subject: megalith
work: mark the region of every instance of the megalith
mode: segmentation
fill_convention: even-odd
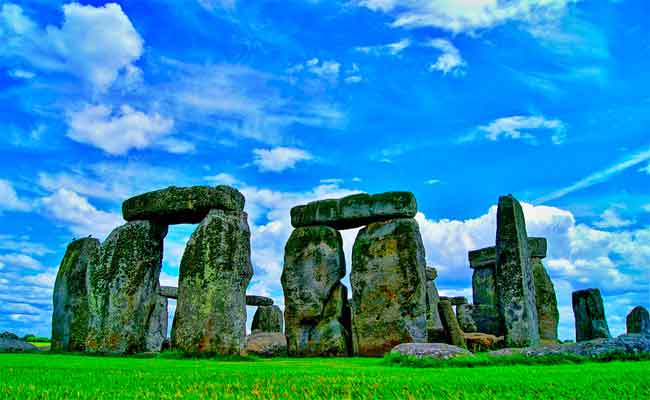
[[[95,265],[99,262],[100,244],[99,240],[91,238],[86,238],[73,241],[68,246],[58,271],[53,292],[52,334],[51,351],[84,351],[88,328],[89,316],[88,303],[87,272],[90,265]]]
[[[500,314],[503,318],[506,346],[513,347],[524,347],[539,344],[539,330],[535,294],[535,290],[526,229],[523,211],[520,204],[512,195],[499,197],[497,213],[496,258],[496,285],[497,301]]]
[[[284,258],[284,266],[281,278],[285,301],[284,321],[289,356],[349,355],[350,351],[350,317],[347,302],[347,288],[339,281],[345,276],[345,265],[342,240],[340,233],[331,227],[321,226],[295,228],[286,244]]]
[[[558,334],[559,314],[554,286],[547,271],[541,260],[546,257],[547,251],[547,242],[545,238],[529,238],[528,242],[532,266],[533,278],[535,290],[535,296],[538,319],[540,340],[553,342],[557,342],[558,338]]]
[[[444,328],[447,335],[446,342],[459,347],[466,348],[466,343],[463,334],[463,332],[460,327],[455,313],[454,312],[452,304],[449,300],[441,300],[439,303],[439,311]]]
[[[478,332],[478,328],[473,318],[473,310],[474,306],[471,304],[461,304],[456,306],[456,314],[459,326],[463,332],[468,333]]]
[[[572,292],[572,304],[575,320],[576,342],[585,341],[600,338],[609,338],[610,334],[605,316],[604,307],[601,295],[600,290],[596,288],[592,288]]]
[[[167,233],[167,226],[147,221],[131,221],[113,230],[101,247],[99,263],[95,265],[89,265],[88,280],[90,315],[86,351],[114,353],[130,353],[154,351],[160,351],[157,341],[147,341],[152,327],[151,318],[157,318],[155,310],[159,301],[159,278],[162,262],[163,240]]]
[[[261,332],[276,332],[283,333],[283,314],[280,308],[274,304],[269,306],[258,306],[258,307],[253,317],[251,328],[252,333]]]
[[[472,282],[473,304],[489,305],[496,306],[497,303],[495,275],[496,265],[496,247],[493,246],[477,250],[471,251],[468,254],[470,267],[473,271]]]
[[[250,232],[245,212],[213,209],[205,217],[190,237],[181,260],[177,304],[172,331],[172,347],[188,353],[199,353],[231,355],[239,355],[245,345],[246,305],[246,289],[253,274],[250,245]]]
[[[431,343],[436,343],[445,342],[446,338],[446,334],[441,320],[438,308],[439,298],[439,294],[435,282],[437,275],[436,269],[431,267],[425,267],[426,290],[427,312],[427,341]]]
[[[650,316],[648,310],[641,306],[637,306],[626,316],[626,326],[628,335],[633,334],[650,335]]]
[[[361,355],[382,355],[400,343],[413,342],[427,342],[427,313],[425,267],[425,253],[418,225],[414,219],[401,218],[382,222],[375,222],[360,230],[353,245],[352,264],[350,278],[352,289],[353,338],[355,353]]]
[[[149,320],[149,325],[145,340],[147,349],[156,349],[153,351],[159,351],[162,349],[163,343],[167,337],[168,319],[168,298],[158,294],[155,298],[156,302],[155,303],[154,309]]]

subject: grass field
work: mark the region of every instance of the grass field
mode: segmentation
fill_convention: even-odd
[[[650,398],[650,361],[596,363],[553,365],[476,367],[472,368],[411,368],[389,365],[382,359],[288,359],[233,361],[152,358],[148,359],[36,354],[0,354],[0,398],[15,399],[164,399],[185,398],[245,399],[252,398],[277,399],[386,399],[393,398],[416,399],[641,399]]]

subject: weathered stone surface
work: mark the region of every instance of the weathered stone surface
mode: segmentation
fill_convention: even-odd
[[[291,220],[294,227],[325,225],[341,230],[361,227],[374,222],[385,221],[396,218],[413,218],[417,212],[417,204],[414,195],[409,192],[388,192],[372,195],[364,193],[352,195],[339,199],[329,199],[312,202],[305,205],[297,206],[291,209]]]
[[[51,351],[84,351],[88,328],[89,317],[87,287],[87,273],[89,264],[95,265],[99,262],[100,244],[99,239],[85,238],[74,241],[68,245],[67,249],[58,271],[53,292],[52,337]]]
[[[554,286],[540,258],[535,256],[531,258],[533,277],[535,288],[535,295],[538,318],[540,340],[549,341],[558,341],[558,335],[559,314]]]
[[[287,343],[286,338],[283,334],[275,332],[256,332],[246,338],[245,352],[249,355],[255,355],[265,357],[278,357],[287,355]]]
[[[604,357],[614,354],[636,355],[641,354],[650,354],[650,337],[641,335],[622,335],[615,338],[602,338],[579,342],[530,347],[515,349],[504,349],[494,352],[487,353],[491,356],[501,356],[515,354],[522,354],[529,357],[542,357],[552,355],[574,355],[588,357]]]
[[[475,268],[473,271],[472,280],[473,302],[475,304],[496,306],[497,304],[496,286],[495,277],[495,269],[492,267],[486,267],[482,268]]]
[[[156,304],[149,320],[149,325],[145,339],[146,343],[146,348],[154,351],[158,351],[162,350],[163,344],[167,337],[168,323],[168,298],[158,295],[156,297]]]
[[[466,343],[464,339],[462,330],[461,330],[452,306],[448,300],[441,300],[439,303],[439,311],[444,328],[447,335],[447,343],[460,347],[466,348]]]
[[[446,334],[440,316],[438,308],[439,300],[439,294],[436,286],[434,280],[427,280],[426,284],[427,308],[427,341],[432,343],[445,342],[446,340]]]
[[[479,268],[495,268],[496,264],[496,246],[492,246],[468,252],[468,256],[470,267],[474,269]]]
[[[395,346],[390,352],[407,356],[414,356],[418,358],[424,358],[447,359],[462,356],[473,357],[474,355],[467,350],[463,348],[443,343],[405,343]]]
[[[38,348],[30,343],[17,339],[8,338],[0,337],[0,353],[11,352],[38,352],[39,350]]]
[[[426,281],[434,281],[437,277],[437,271],[435,268],[431,267],[426,267],[425,270],[425,277]]]
[[[236,189],[222,185],[214,187],[204,186],[182,187],[172,187],[142,194],[128,199],[123,203],[122,210],[124,219],[128,221],[139,220],[151,220],[163,224],[197,224],[213,209],[218,209],[228,211],[243,211],[245,200],[243,195]]]
[[[166,298],[171,299],[177,299],[178,297],[178,289],[177,287],[167,286],[160,286],[159,295]]]
[[[496,305],[474,304],[472,307],[472,319],[476,325],[477,331],[494,335],[498,337],[504,335],[503,329],[501,323],[501,319]]]
[[[147,221],[132,221],[113,230],[101,247],[100,261],[97,265],[89,264],[88,271],[89,324],[86,351],[116,353],[128,353],[157,351],[161,349],[148,347],[147,338],[158,299],[159,285],[159,276],[162,262],[163,240],[167,232],[167,227]]]
[[[641,306],[637,306],[627,315],[626,320],[627,331],[628,335],[633,334],[650,335],[650,316],[648,312],[645,308]]]
[[[546,238],[540,237],[528,237],[528,243],[529,253],[530,257],[542,259],[546,257],[547,253],[547,242]]]
[[[287,338],[288,352],[290,356],[334,355],[348,355],[351,349],[350,336],[350,317],[347,302],[347,290],[339,280],[345,276],[345,264],[341,234],[333,228],[323,226],[297,228],[293,231],[285,247],[284,266],[281,278],[285,301],[285,333]]]
[[[249,306],[270,306],[274,304],[274,302],[272,298],[262,296],[252,295],[246,295],[246,305]]]
[[[478,331],[476,324],[472,316],[473,312],[473,305],[469,304],[461,304],[456,307],[456,313],[458,322],[461,330],[466,333],[474,332]]]
[[[498,337],[490,334],[474,332],[472,333],[465,333],[464,331],[463,336],[469,350],[474,353],[479,352],[483,352],[497,349],[504,340],[504,336]]]
[[[281,310],[278,306],[272,305],[270,306],[258,306],[253,318],[251,328],[252,332],[254,333],[258,331],[265,332],[276,332],[283,333],[283,314]]]
[[[497,216],[496,256],[497,261],[496,272],[496,290],[499,309],[502,316],[505,329],[505,340],[507,346],[522,347],[539,344],[539,331],[532,269],[528,246],[528,241],[523,211],[520,204],[512,195],[499,197]]]
[[[462,296],[455,296],[450,299],[450,301],[453,306],[457,306],[465,304],[468,304],[468,301],[466,297]]]
[[[575,320],[576,342],[585,341],[598,338],[609,338],[610,334],[605,316],[604,308],[602,298],[599,289],[590,288],[592,289],[579,290],[572,293],[572,303]]]
[[[427,342],[427,320],[425,274],[425,253],[417,222],[413,219],[396,219],[390,221],[373,223],[359,231],[353,247],[352,264],[350,279],[353,290],[353,338],[356,355],[382,355],[398,344],[410,342]]]
[[[190,353],[240,354],[245,344],[246,304],[246,290],[253,273],[251,261],[250,234],[246,213],[212,210],[200,224],[189,239],[181,261],[179,279],[178,298],[172,332],[172,347]]]

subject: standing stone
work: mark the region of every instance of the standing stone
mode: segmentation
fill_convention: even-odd
[[[285,247],[284,266],[281,278],[285,301],[285,334],[287,338],[288,355],[296,356],[348,355],[351,349],[350,336],[350,317],[347,304],[347,288],[339,281],[345,276],[345,264],[341,234],[333,228],[322,226],[297,228],[293,231]]]
[[[151,318],[157,318],[155,311],[158,302],[159,282],[163,251],[163,240],[167,232],[167,227],[147,221],[132,221],[113,230],[101,247],[100,260],[97,266],[89,265],[89,308],[90,314],[89,333],[85,350],[113,353],[132,353],[161,350],[156,342],[147,341],[152,324]]]
[[[545,238],[529,238],[529,247],[531,258],[533,277],[535,288],[536,307],[538,316],[540,340],[552,342],[557,342],[558,338],[558,334],[559,314],[554,286],[547,271],[543,265],[542,260],[546,255],[546,249],[547,247]]]
[[[580,290],[572,293],[572,302],[575,320],[576,342],[590,340],[600,338],[609,338],[610,334],[605,316],[604,308],[602,298],[599,289],[590,289]]]
[[[258,306],[253,318],[251,328],[252,333],[261,332],[276,332],[283,333],[283,314],[281,310],[278,306],[272,305],[270,306]]]
[[[645,308],[641,306],[637,306],[626,316],[627,335],[633,334],[650,335],[650,317],[648,312]]]
[[[146,338],[146,349],[157,349],[156,351],[162,350],[163,344],[167,336],[168,320],[168,298],[158,294],[156,301],[155,307],[150,319],[149,326]]]
[[[477,326],[473,318],[473,305],[469,304],[461,304],[456,307],[456,314],[459,326],[462,331],[467,333],[478,332]]]
[[[427,342],[427,319],[425,273],[425,253],[417,222],[413,219],[395,219],[390,221],[373,223],[359,231],[353,247],[352,268],[350,277],[353,294],[353,338],[356,355],[382,355],[400,343],[417,342]]]
[[[431,343],[444,342],[446,339],[446,335],[440,316],[438,309],[438,305],[440,300],[438,291],[434,281],[437,276],[437,272],[435,268],[425,267],[427,306],[427,341]]]
[[[489,305],[496,306],[497,304],[495,275],[496,263],[496,247],[490,247],[468,252],[470,266],[473,270],[472,282],[473,300],[473,304]]]
[[[69,244],[57,274],[53,294],[52,335],[51,351],[84,351],[86,338],[88,331],[88,321],[89,317],[87,287],[87,272],[90,264],[95,265],[99,262],[100,244],[99,239],[85,238],[74,241]]]
[[[494,305],[478,304],[474,304],[471,309],[472,315],[472,319],[475,323],[477,332],[486,333],[499,337],[504,335],[502,323],[502,319],[499,314],[498,307]]]
[[[253,273],[250,246],[250,233],[246,212],[212,210],[199,225],[190,238],[182,258],[180,268],[177,305],[172,332],[172,347],[188,353],[229,354],[239,355],[245,345],[246,305],[246,290]]]
[[[439,310],[444,328],[447,334],[447,343],[460,347],[466,348],[466,343],[459,325],[451,303],[449,300],[441,300],[439,303]]]
[[[521,206],[512,195],[499,197],[497,217],[496,258],[496,277],[497,299],[500,313],[503,317],[506,347],[523,347],[539,344],[539,330],[535,296],[535,291],[524,216]]]

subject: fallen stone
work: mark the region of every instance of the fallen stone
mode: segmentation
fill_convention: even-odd
[[[285,301],[285,330],[289,356],[306,356],[349,355],[351,350],[350,335],[350,319],[347,303],[347,290],[340,281],[345,275],[345,264],[341,234],[331,227],[321,226],[296,228],[292,233],[285,247],[284,266],[281,278]]]
[[[99,261],[100,245],[99,239],[85,238],[74,241],[68,245],[64,257],[58,270],[53,292],[52,335],[51,351],[84,351],[88,328],[89,317],[88,302],[87,273],[90,264],[97,265]]]
[[[190,237],[181,260],[179,277],[178,298],[172,333],[172,347],[188,353],[200,353],[229,355],[239,355],[244,348],[245,344],[246,310],[246,289],[253,274],[250,245],[250,233],[246,212],[231,212],[220,210],[212,210],[199,225]]]
[[[464,332],[463,337],[467,345],[467,347],[472,353],[489,351],[497,349],[502,344],[504,340],[503,336],[499,337],[489,334],[477,332]]]
[[[554,286],[542,262],[540,257],[533,256],[531,260],[532,264],[533,277],[535,288],[535,294],[540,340],[557,342],[558,338],[559,311]]]
[[[178,289],[177,287],[167,286],[160,286],[160,289],[159,294],[163,297],[173,299],[177,299],[178,297]]]
[[[17,339],[15,339],[0,337],[0,353],[19,352],[38,352],[39,350],[38,348],[30,343]]]
[[[262,296],[252,295],[246,295],[246,305],[249,306],[270,306],[274,304],[274,302],[272,298]]]
[[[256,332],[246,338],[245,353],[249,355],[255,355],[263,357],[279,357],[287,355],[287,343],[286,338],[283,334],[275,332]]]
[[[451,297],[450,301],[453,306],[459,306],[464,304],[468,304],[468,301],[466,297],[462,296]]]
[[[425,253],[417,222],[413,219],[395,219],[390,221],[373,223],[360,230],[353,245],[352,266],[350,277],[352,288],[353,339],[355,348],[355,354],[374,356],[382,355],[398,344],[412,342],[427,342],[427,321],[425,267]]]
[[[371,223],[385,221],[396,218],[413,218],[417,212],[417,204],[414,195],[409,192],[389,192],[372,195],[364,193],[352,195],[339,199],[329,199],[312,202],[305,205],[297,206],[291,209],[291,220],[294,227],[325,225],[340,230],[361,227]]]
[[[391,351],[391,353],[404,355],[405,356],[413,356],[418,358],[448,359],[461,356],[471,357],[475,356],[470,352],[463,348],[443,343],[405,343],[395,346]]]
[[[466,348],[466,343],[463,336],[463,333],[459,325],[451,303],[447,300],[441,300],[439,303],[439,310],[443,326],[447,335],[447,343],[460,347]]]
[[[627,315],[626,320],[627,331],[628,335],[633,334],[650,335],[650,317],[649,313],[645,308],[641,306],[637,306]]]
[[[479,268],[494,268],[496,264],[496,246],[492,246],[468,252],[468,256],[470,267],[474,269]]]
[[[427,304],[427,341],[433,343],[444,342],[446,339],[446,334],[440,316],[438,308],[439,301],[439,294],[436,286],[434,280],[427,280],[426,284]]]
[[[604,308],[602,298],[599,289],[590,289],[580,290],[572,293],[572,303],[575,320],[576,342],[586,341],[598,338],[609,338],[610,334],[605,316]]]
[[[511,195],[499,197],[497,215],[496,260],[497,258],[496,276],[497,300],[500,313],[503,317],[506,345],[512,347],[522,347],[539,344],[539,330],[533,276],[524,216],[520,203]]]
[[[272,305],[270,306],[258,306],[252,320],[251,331],[254,333],[258,331],[265,332],[276,332],[283,333],[283,314],[281,310],[278,306]]]
[[[650,337],[639,335],[622,335],[615,338],[602,338],[579,342],[530,347],[515,349],[504,349],[494,352],[487,353],[491,356],[501,356],[515,354],[520,354],[530,357],[542,357],[552,355],[560,356],[565,355],[583,356],[592,358],[605,357],[611,355],[629,355],[650,354]]]
[[[122,206],[123,217],[126,221],[141,220],[151,220],[163,224],[196,224],[202,221],[212,208],[227,211],[243,211],[245,200],[243,195],[237,190],[227,186],[221,185],[214,187],[204,186],[182,187],[172,187],[142,194],[131,198],[125,201]]]
[[[125,353],[158,352],[160,347],[151,348],[147,342],[152,317],[157,318],[154,312],[158,302],[159,276],[162,265],[163,240],[167,233],[167,227],[148,221],[132,221],[113,230],[101,247],[100,261],[97,265],[89,264],[88,269],[89,324],[85,350],[90,352]]]
[[[456,307],[456,314],[459,325],[461,330],[466,333],[473,332],[478,332],[476,324],[472,316],[473,314],[473,305],[469,304],[461,304]]]
[[[476,326],[477,331],[494,335],[498,337],[504,335],[503,329],[501,323],[501,318],[498,312],[498,309],[496,305],[475,304],[472,307],[472,319]]]
[[[425,270],[425,275],[426,281],[434,281],[437,277],[437,271],[435,268],[431,267],[426,267]]]

